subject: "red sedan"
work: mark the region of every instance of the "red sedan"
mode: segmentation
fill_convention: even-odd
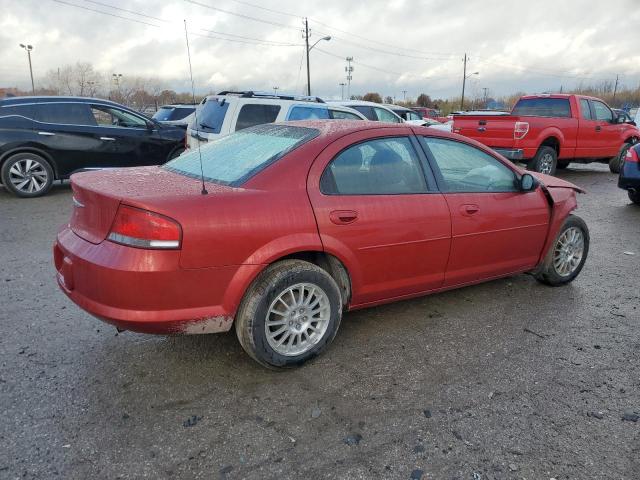
[[[271,367],[296,366],[320,353],[336,335],[344,310],[356,309],[446,290],[524,272],[549,285],[561,285],[572,281],[583,267],[589,248],[589,232],[583,220],[569,213],[576,208],[576,186],[553,177],[526,173],[483,145],[458,135],[410,125],[331,121],[264,125],[240,131],[183,155],[160,167],[146,167],[76,174],[72,178],[74,210],[69,224],[59,232],[53,250],[59,286],[75,303],[93,315],[121,329],[160,334],[222,332],[234,326],[243,348],[258,362]]]

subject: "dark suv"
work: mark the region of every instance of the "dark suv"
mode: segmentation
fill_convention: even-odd
[[[19,197],[34,197],[46,194],[55,179],[64,179],[78,171],[117,167],[123,167],[161,164],[179,155],[184,149],[184,130],[178,127],[166,126],[114,102],[98,99],[75,97],[17,97],[0,100],[0,170],[2,182],[7,189]]]

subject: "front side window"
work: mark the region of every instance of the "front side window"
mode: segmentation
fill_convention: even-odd
[[[96,123],[87,104],[79,103],[43,103],[34,105],[35,119],[39,122],[56,124],[77,125],[86,125],[95,126]]]
[[[299,120],[329,119],[329,113],[327,108],[316,107],[300,106],[293,106],[290,110],[288,116],[288,120],[294,121]]]
[[[92,105],[91,108],[92,117],[97,124],[101,126],[128,128],[147,128],[147,122],[143,119],[126,111],[111,107],[96,105]]]
[[[273,123],[276,119],[280,110],[280,105],[258,104],[246,104],[241,107],[236,124],[236,131],[262,124]]]
[[[571,117],[571,110],[568,98],[542,98],[530,98],[520,99],[516,104],[512,112],[512,115],[521,116],[537,116],[542,117],[565,118]]]
[[[582,117],[584,119],[592,119],[589,103],[590,102],[586,99],[580,99],[580,105]]]
[[[395,115],[391,112],[387,110],[382,108],[374,107],[375,112],[379,121],[383,122],[400,123],[400,119]]]
[[[596,120],[605,121],[611,122],[613,118],[613,114],[611,110],[603,103],[598,101],[592,100],[592,104],[594,108],[595,118]]]
[[[475,147],[460,142],[436,138],[422,137],[423,142],[431,153],[440,172],[444,183],[442,190],[449,193],[462,192],[506,192],[517,191],[516,184],[516,176],[513,171],[493,157]]]
[[[351,195],[410,194],[427,192],[427,185],[415,151],[409,139],[405,137],[370,140],[350,147],[340,153],[331,162],[324,172],[321,179],[321,191],[326,194]]]
[[[294,149],[314,138],[318,135],[319,131],[315,129],[283,125],[276,125],[268,124],[242,130],[209,142],[199,149],[192,149],[164,165],[162,168],[194,178],[200,178],[201,173],[200,160],[200,153],[202,157],[202,170],[204,174],[205,180],[226,185],[239,186],[247,180]]]

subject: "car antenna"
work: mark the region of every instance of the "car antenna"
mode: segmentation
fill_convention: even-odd
[[[196,106],[194,85],[190,52],[187,27],[187,22],[185,18],[184,20],[185,34],[189,66],[190,79],[191,83],[192,97],[193,104]],[[201,142],[202,141],[198,140],[198,152],[201,174],[202,189],[201,192],[202,195],[207,195],[208,191],[206,190],[204,177],[203,166],[201,151]],[[197,105],[194,114],[194,120],[197,129],[199,125],[197,115]]]

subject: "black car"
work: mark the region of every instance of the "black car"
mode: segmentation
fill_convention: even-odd
[[[629,199],[637,205],[640,205],[640,143],[639,143],[629,148],[622,164],[619,176],[618,185],[619,187],[628,191]]]
[[[72,174],[79,171],[118,167],[153,165],[161,164],[179,155],[184,149],[184,129],[163,125],[119,104],[106,100],[76,97],[15,97],[0,101],[0,171],[2,183],[10,191],[20,197],[34,197],[44,195],[50,188],[54,180],[67,178]]]

